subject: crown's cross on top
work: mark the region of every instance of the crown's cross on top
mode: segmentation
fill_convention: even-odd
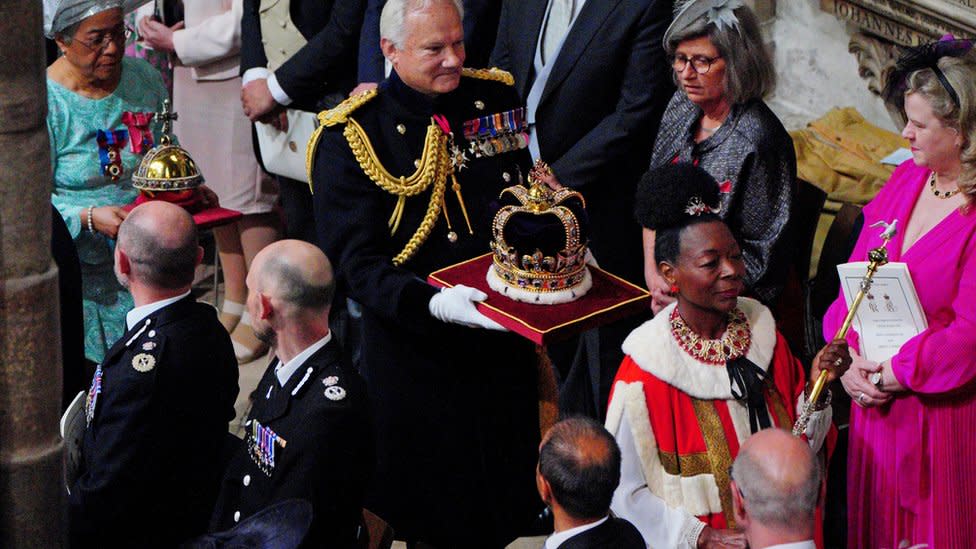
[[[161,137],[162,144],[168,144],[170,141],[170,135],[172,123],[178,119],[178,113],[170,111],[170,100],[166,98],[163,102],[163,108],[161,112],[155,114],[155,120],[162,122]]]

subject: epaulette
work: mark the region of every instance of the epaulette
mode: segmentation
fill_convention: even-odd
[[[350,97],[346,99],[334,108],[322,111],[316,116],[322,126],[328,127],[347,122],[348,116],[357,109],[377,96],[378,92],[377,88],[372,88],[356,95]]]
[[[322,111],[316,116],[319,124],[313,132],[306,146],[306,177],[311,192],[313,192],[312,173],[314,158],[322,133],[325,128],[347,123],[349,115],[363,105],[369,102],[378,95],[378,88],[373,88],[348,98],[334,108]]]
[[[484,80],[494,81],[503,83],[509,86],[514,86],[514,78],[512,74],[507,71],[494,67],[486,69],[475,69],[466,67],[462,69],[462,76]]]

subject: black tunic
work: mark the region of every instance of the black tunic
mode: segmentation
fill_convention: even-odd
[[[247,437],[236,450],[225,475],[212,522],[212,530],[226,530],[262,509],[285,499],[298,498],[311,502],[313,507],[313,523],[302,547],[354,547],[357,527],[360,521],[363,494],[372,466],[372,439],[369,427],[365,387],[359,375],[342,360],[339,345],[330,341],[301,365],[282,387],[275,373],[277,359],[270,364],[254,393],[254,401],[246,426]],[[274,443],[274,464],[261,463],[260,438],[251,435],[262,428],[271,430],[280,440]]]
[[[444,198],[458,241],[451,244],[443,214],[438,217],[432,233],[414,257],[398,268],[391,263],[418,226],[427,208],[431,189],[407,199],[399,229],[392,237],[387,223],[398,200],[369,179],[353,156],[340,124],[325,132],[318,147],[313,172],[315,213],[320,244],[336,266],[340,287],[363,306],[362,372],[368,385],[376,432],[377,470],[366,505],[393,525],[398,537],[423,540],[443,547],[455,545],[498,547],[515,538],[542,507],[535,492],[534,471],[539,437],[534,353],[531,344],[515,335],[443,323],[430,317],[427,303],[438,290],[424,282],[430,272],[490,251],[490,202],[531,167],[527,149],[469,160],[458,176],[474,233],[469,236],[458,201],[449,184]],[[502,83],[464,77],[456,91],[431,99],[409,88],[394,74],[380,86],[378,96],[350,115],[365,130],[382,165],[394,176],[413,174],[433,114],[445,115],[460,147],[466,147],[462,128],[465,121],[519,107],[513,88]],[[470,539],[474,530],[484,534]]]
[[[234,404],[238,391],[238,369],[229,337],[219,322],[213,308],[188,296],[149,315],[125,334],[107,353],[101,367],[101,390],[95,400],[94,415],[82,441],[83,472],[71,488],[70,505],[72,547],[173,547],[179,542],[205,532],[218,490],[222,464],[220,458],[230,420],[235,416]]]

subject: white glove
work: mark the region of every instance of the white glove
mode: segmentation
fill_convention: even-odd
[[[482,291],[463,285],[458,285],[450,288],[444,288],[429,301],[429,311],[434,318],[447,323],[453,323],[473,328],[482,328],[500,331],[508,331],[503,326],[485,316],[477,310],[476,303],[487,299],[487,295]]]

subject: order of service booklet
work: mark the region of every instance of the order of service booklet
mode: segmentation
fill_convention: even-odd
[[[880,267],[873,276],[871,288],[864,297],[855,315],[852,325],[859,335],[861,355],[871,361],[881,362],[894,356],[903,344],[927,328],[927,322],[922,309],[909,271],[905,263],[889,263]],[[854,262],[837,265],[843,293],[849,309],[852,304],[868,266],[868,262]]]

